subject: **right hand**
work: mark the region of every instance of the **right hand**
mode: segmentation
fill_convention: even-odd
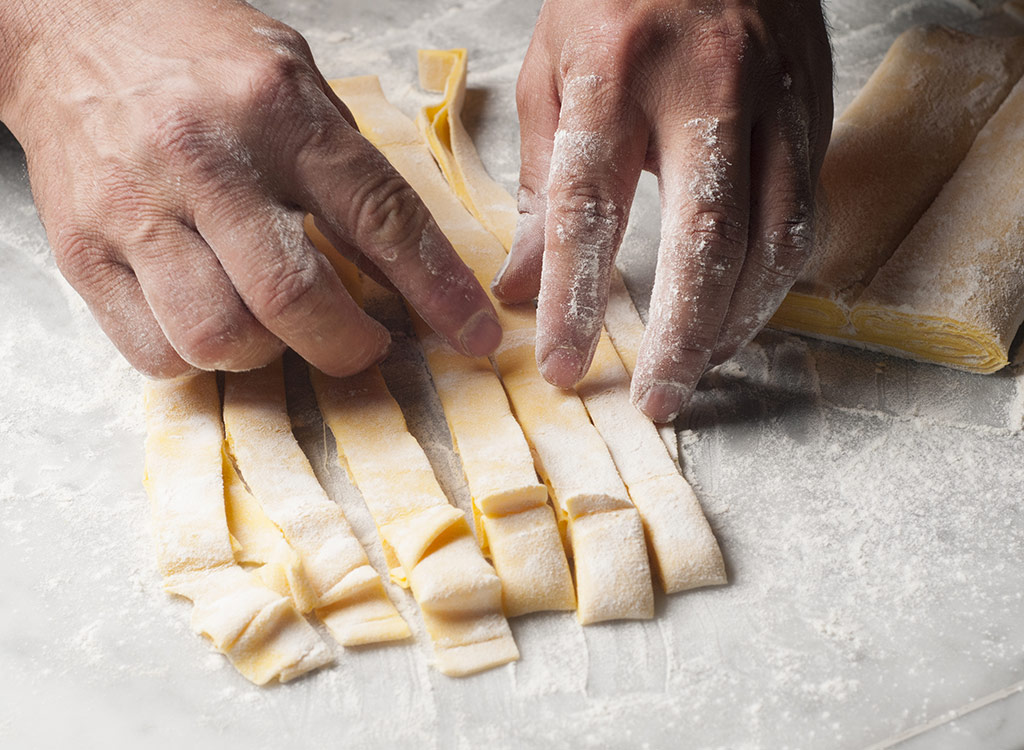
[[[379,269],[453,348],[472,357],[491,353],[502,337],[493,306],[412,189],[356,129],[351,114],[325,83],[299,33],[237,0],[212,4],[201,0],[40,0],[0,10],[0,116],[25,148],[34,197],[61,271],[89,305],[102,328],[133,366],[152,377],[171,377],[199,369],[243,370],[267,364],[289,346],[325,373],[341,376],[362,370],[383,356],[390,340],[385,329],[361,311],[302,230],[305,212],[344,255]]]

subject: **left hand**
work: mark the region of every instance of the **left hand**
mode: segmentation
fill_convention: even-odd
[[[493,284],[495,295],[504,302],[522,302],[538,295],[537,361],[546,380],[561,387],[572,387],[587,372],[601,331],[613,262],[623,235],[640,172],[645,168],[659,176],[662,203],[662,233],[648,325],[631,389],[639,409],[656,421],[671,420],[688,400],[705,369],[728,358],[757,334],[780,303],[811,252],[814,187],[832,127],[831,57],[819,0],[548,0],[543,6],[516,90],[521,129],[520,220],[508,263]]]

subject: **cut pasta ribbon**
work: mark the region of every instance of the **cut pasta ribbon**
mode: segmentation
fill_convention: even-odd
[[[342,645],[349,646],[403,639],[412,633],[388,597],[380,577],[372,567],[339,506],[328,498],[292,433],[286,406],[282,365],[280,360],[264,368],[244,373],[225,373],[224,419],[230,452],[246,484],[266,515],[281,532],[300,559],[313,594],[315,612]]]
[[[630,380],[645,328],[618,273],[613,277],[606,323],[607,333],[602,334],[589,373],[576,389],[608,450],[640,516],[663,587],[668,593],[727,582],[720,550],[693,490],[678,471],[677,455],[665,450],[676,448],[674,427],[666,425],[669,439],[633,407],[630,397]],[[445,91],[442,103],[422,110],[417,122],[446,176],[467,208],[487,226],[501,224],[511,197],[488,176],[460,120],[467,71],[465,50],[419,51],[421,86]],[[507,252],[511,239],[497,234]],[[499,192],[507,196],[504,204],[494,196]]]
[[[147,382],[145,398],[147,431],[145,485],[151,501],[160,568],[167,591],[193,600],[192,628],[210,639],[244,677],[259,685],[275,679],[285,682],[330,662],[332,657],[325,644],[297,610],[288,595],[282,595],[236,564],[225,514],[225,492],[222,470],[223,429],[215,374],[205,373],[187,379]]]

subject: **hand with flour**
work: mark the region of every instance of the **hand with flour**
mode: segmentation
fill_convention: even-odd
[[[705,369],[728,358],[756,334],[778,306],[811,251],[814,188],[833,120],[831,57],[819,0],[546,0],[519,78],[517,95],[521,130],[520,220],[509,261],[492,286],[499,299],[516,303],[538,296],[537,359],[546,380],[567,388],[583,377],[593,356],[604,316],[613,261],[621,241],[640,172],[646,168],[659,176],[662,210],[661,240],[648,324],[632,386],[637,407],[656,421],[671,420],[688,400]]]
[[[364,267],[385,275],[456,349],[471,356],[489,354],[500,342],[501,330],[485,293],[456,254],[411,188],[358,132],[349,113],[325,83],[300,35],[238,0],[211,3],[204,0],[16,0],[0,6],[0,117],[25,148],[34,196],[61,271],[84,298],[109,337],[136,368],[154,377],[176,376],[194,368],[238,370],[264,365],[288,346],[328,374],[345,375],[363,369],[386,353],[388,333],[353,303],[330,266],[303,234],[302,219],[307,211],[337,247]]]

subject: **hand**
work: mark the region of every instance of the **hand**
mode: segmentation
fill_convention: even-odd
[[[708,366],[725,360],[752,338],[777,308],[808,256],[811,246],[814,187],[832,127],[831,58],[819,0],[546,0],[520,75],[517,93],[521,130],[520,220],[509,261],[492,286],[498,299],[520,303],[538,295],[537,359],[544,377],[556,386],[571,387],[586,373],[600,334],[614,258],[622,238],[640,171],[646,168],[659,176],[662,205],[661,241],[648,323],[632,385],[633,399],[642,411],[657,422],[673,419]]]
[[[194,368],[240,370],[263,365],[289,346],[326,373],[341,376],[361,370],[385,354],[389,334],[352,302],[329,264],[302,233],[306,211],[341,252],[382,272],[459,352],[483,356],[497,347],[501,334],[492,305],[410,187],[358,132],[349,112],[325,84],[301,35],[237,0],[212,3],[201,0],[39,0],[7,4],[0,14],[0,116],[25,148],[34,195],[60,270],[85,299],[104,330],[133,365],[153,377],[176,376]]]

